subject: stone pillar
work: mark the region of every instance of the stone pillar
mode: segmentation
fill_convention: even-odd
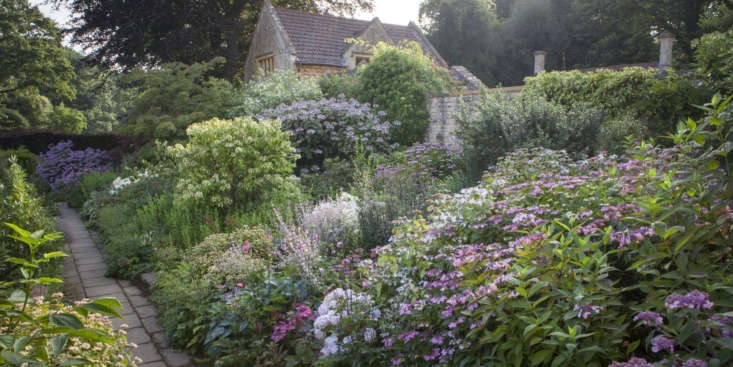
[[[672,53],[673,49],[673,45],[676,40],[673,34],[667,31],[664,31],[659,35],[660,43],[659,68],[662,69],[672,66],[672,60],[673,56]]]
[[[545,56],[548,52],[539,50],[534,52],[534,75],[538,75],[540,72],[545,70]]]

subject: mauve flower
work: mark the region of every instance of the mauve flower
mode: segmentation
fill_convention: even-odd
[[[661,351],[666,350],[670,353],[674,353],[675,340],[671,339],[664,336],[657,336],[651,340],[652,352],[657,353]]]
[[[705,361],[694,358],[689,359],[683,363],[683,367],[707,367],[708,365],[709,364]]]
[[[588,319],[589,316],[593,314],[598,314],[602,309],[602,307],[593,305],[592,304],[578,305],[576,304],[574,307],[574,311],[578,311],[578,317],[584,319]]]
[[[611,363],[608,367],[653,367],[653,365],[645,360],[646,359],[640,358],[635,357],[630,359],[626,362],[615,362]]]
[[[668,296],[665,301],[666,307],[670,309],[685,308],[700,310],[703,309],[709,309],[713,307],[713,303],[708,300],[708,293],[697,290],[695,290],[683,295],[676,293],[674,293]]]
[[[663,325],[663,319],[660,314],[652,311],[642,311],[636,315],[633,319],[633,321],[641,321],[641,323],[651,326],[658,325]]]

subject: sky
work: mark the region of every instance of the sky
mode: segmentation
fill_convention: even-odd
[[[420,0],[374,0],[375,6],[374,12],[357,14],[355,17],[362,19],[370,20],[376,16],[384,23],[406,25],[411,21],[417,23],[419,16],[419,6]],[[66,25],[71,17],[70,11],[64,8],[56,9],[52,6],[43,4],[44,0],[31,0],[31,5],[38,5],[42,12],[47,16],[53,19],[62,26]]]

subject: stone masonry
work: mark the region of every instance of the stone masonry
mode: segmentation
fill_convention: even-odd
[[[127,324],[127,334],[128,342],[138,344],[133,354],[143,360],[139,367],[184,367],[193,366],[191,359],[184,353],[178,352],[170,348],[166,337],[156,319],[157,315],[155,308],[140,288],[125,280],[118,280],[104,276],[107,268],[103,254],[98,248],[76,211],[63,204],[58,204],[60,216],[57,220],[57,226],[65,234],[67,242],[65,250],[69,257],[64,258],[65,293],[67,298],[75,300],[86,298],[113,297],[118,299],[123,306],[123,319],[112,319],[113,325],[118,328],[123,324]]]

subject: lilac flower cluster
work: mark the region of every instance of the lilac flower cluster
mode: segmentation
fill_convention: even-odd
[[[319,170],[324,158],[337,157],[346,158],[353,154],[357,146],[361,145],[367,153],[382,152],[390,152],[397,146],[390,143],[389,133],[391,126],[397,124],[381,120],[383,115],[374,111],[373,107],[368,102],[363,104],[353,99],[332,98],[315,101],[297,101],[289,105],[281,105],[274,109],[268,109],[256,117],[260,120],[279,119],[282,123],[282,128],[292,133],[292,140],[298,152],[301,156],[301,166],[308,171]]]
[[[434,177],[444,177],[450,175],[457,167],[459,149],[451,146],[434,143],[427,142],[423,143],[416,143],[404,152],[409,167],[415,167]]]
[[[36,170],[37,174],[46,180],[49,184],[52,190],[57,190],[65,186],[76,182],[85,174],[95,172],[102,172],[111,169],[112,166],[111,161],[106,151],[90,148],[83,150],[73,150],[73,143],[70,139],[56,144],[51,144],[46,152],[40,155],[40,161],[37,166]]]
[[[663,319],[661,315],[655,312],[651,311],[644,311],[637,314],[633,319],[633,321],[639,321],[644,324],[650,326],[658,326],[663,324]]]
[[[609,365],[609,367],[653,367],[653,365],[645,360],[646,359],[640,358],[635,357],[630,359],[626,362],[614,362]]]
[[[674,353],[675,342],[674,340],[664,336],[657,336],[651,340],[652,352],[657,353],[661,351],[667,351],[670,353]]]
[[[684,295],[676,293],[674,293],[668,296],[665,301],[665,306],[670,309],[685,308],[694,309],[699,311],[702,309],[709,309],[713,307],[713,303],[708,300],[708,293],[697,290],[694,290]]]

